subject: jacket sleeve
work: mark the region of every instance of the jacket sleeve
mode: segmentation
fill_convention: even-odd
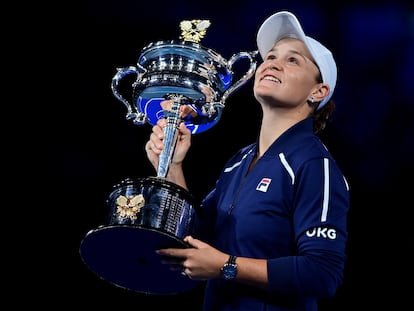
[[[327,297],[334,295],[338,287],[342,284],[346,257],[347,227],[347,218],[350,202],[348,184],[333,159],[329,158],[318,158],[305,162],[295,173],[295,178],[292,215],[293,215],[294,245],[293,255],[285,257],[269,259],[267,264],[268,270],[268,285],[271,292],[279,294],[292,295],[322,296]]]

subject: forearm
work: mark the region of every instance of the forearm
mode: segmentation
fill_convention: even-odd
[[[170,165],[167,176],[167,180],[172,182],[182,187],[187,190],[188,190],[181,163],[176,163],[172,162]]]
[[[242,257],[238,257],[236,261],[238,273],[237,271],[236,281],[242,283],[255,286],[261,288],[266,289],[268,288],[267,265],[267,260],[263,259],[257,259]]]

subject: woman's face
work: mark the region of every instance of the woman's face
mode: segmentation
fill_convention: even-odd
[[[261,104],[265,104],[276,107],[295,107],[307,104],[307,100],[319,84],[316,79],[319,74],[319,70],[315,64],[310,53],[303,42],[297,39],[289,38],[284,38],[276,43],[272,49],[267,54],[263,62],[257,69],[255,74],[254,89],[254,94],[256,98]]]

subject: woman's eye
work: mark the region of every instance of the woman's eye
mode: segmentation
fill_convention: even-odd
[[[288,57],[288,62],[291,63],[298,64],[298,59],[294,57],[290,57],[289,59]]]
[[[269,55],[265,58],[268,60],[272,60],[277,58],[273,55]]]

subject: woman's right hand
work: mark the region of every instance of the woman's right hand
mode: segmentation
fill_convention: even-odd
[[[153,126],[151,135],[148,141],[145,146],[146,153],[149,160],[156,170],[158,169],[159,157],[161,153],[164,148],[164,129],[167,124],[167,119],[162,118],[158,120],[157,124]],[[171,166],[180,166],[186,155],[191,145],[191,132],[186,126],[184,122],[180,122],[177,134],[178,136],[173,157],[171,161]]]

